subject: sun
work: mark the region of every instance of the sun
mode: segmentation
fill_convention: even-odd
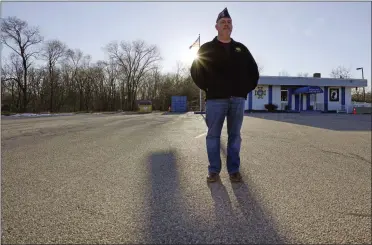
[[[191,64],[194,60],[198,58],[197,51],[198,53],[198,49],[194,48],[187,50],[187,52],[185,54],[183,59],[185,63]]]

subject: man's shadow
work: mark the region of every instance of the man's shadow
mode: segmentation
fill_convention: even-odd
[[[212,183],[208,183],[209,188],[214,202],[215,224],[214,226],[210,227],[211,231],[210,233],[214,238],[214,242],[221,244],[228,244],[239,241],[235,229],[234,218],[235,216],[232,204],[225,186],[222,183],[219,179],[218,182]]]
[[[242,181],[238,183],[231,183],[232,189],[237,202],[237,204],[233,205],[226,188],[220,179],[218,182],[208,184],[214,203],[215,215],[217,219],[217,228],[223,230],[224,237],[222,243],[248,243],[271,244],[284,244],[285,239],[278,234],[268,212],[265,212],[246,183],[247,182]]]
[[[252,188],[250,188],[244,180],[240,183],[232,183],[232,188],[238,204],[239,208],[243,215],[244,219],[242,224],[247,232],[250,232],[252,238],[256,242],[270,244],[285,244],[285,237],[279,235],[272,216],[268,210],[265,211],[261,204],[257,200],[254,193]],[[243,176],[243,178],[247,179],[247,176]]]
[[[224,234],[229,234],[229,237],[225,237],[227,243],[249,243],[272,244],[284,244],[285,238],[280,236],[277,231],[269,213],[264,211],[262,206],[255,197],[254,192],[248,185],[249,177],[242,173],[243,177],[242,181],[238,183],[230,183],[237,202],[237,207],[239,211],[235,211],[226,188],[220,178],[217,182],[208,184],[214,202],[215,210],[215,214],[217,218],[218,227],[224,230]],[[227,158],[227,151],[224,142],[221,141],[221,151],[225,161]],[[206,116],[202,115],[204,119],[204,121]]]

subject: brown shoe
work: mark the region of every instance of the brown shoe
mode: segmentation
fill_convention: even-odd
[[[230,180],[233,182],[240,182],[242,179],[242,177],[240,173],[238,172],[236,173],[230,174]]]
[[[219,174],[217,173],[209,173],[209,175],[207,177],[207,182],[216,182],[218,180],[219,176]]]

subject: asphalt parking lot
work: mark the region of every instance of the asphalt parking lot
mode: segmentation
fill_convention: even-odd
[[[223,244],[246,243],[274,244],[293,243],[371,244],[371,115],[314,114],[282,114],[252,113],[245,116],[242,132],[241,168],[244,182],[236,184],[229,181],[225,167],[218,183],[207,184],[206,177],[208,164],[205,149],[205,138],[206,128],[203,115],[154,113],[145,115],[99,114],[88,114],[58,117],[2,119],[1,210],[2,244],[29,243],[184,243]],[[226,156],[226,126],[221,137],[222,144],[221,155],[224,163]]]

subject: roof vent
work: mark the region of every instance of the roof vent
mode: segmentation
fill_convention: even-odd
[[[313,77],[320,78],[321,78],[321,73],[315,73],[314,72]]]

